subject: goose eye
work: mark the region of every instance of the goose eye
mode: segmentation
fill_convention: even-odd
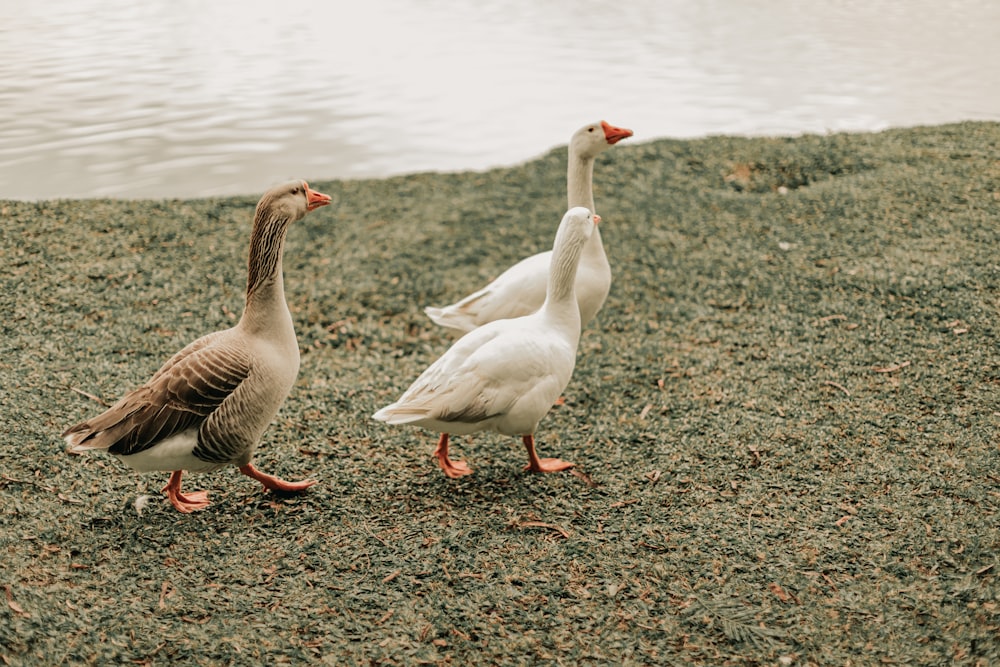
[[[595,131],[595,128],[593,127],[589,127],[588,130],[588,132],[592,132],[591,133]]]

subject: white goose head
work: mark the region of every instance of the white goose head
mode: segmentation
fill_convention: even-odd
[[[621,140],[632,136],[633,132],[629,129],[616,127],[602,120],[598,122],[589,124],[576,131],[570,141],[569,147],[570,151],[580,158],[587,159],[592,159],[602,152]]]
[[[565,213],[556,234],[553,251],[563,250],[572,257],[577,254],[579,248],[583,246],[593,233],[596,224],[602,219],[585,207],[573,207]]]

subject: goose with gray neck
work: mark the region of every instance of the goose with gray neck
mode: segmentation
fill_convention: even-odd
[[[288,225],[332,201],[329,196],[312,190],[303,180],[274,187],[262,196],[256,208],[250,244],[245,307],[237,326],[200,337],[172,356],[144,385],[124,396],[104,413],[68,428],[62,435],[72,451],[104,450],[138,472],[168,471],[172,474],[163,490],[176,510],[187,513],[209,506],[207,492],[181,492],[182,472],[209,472],[231,464],[272,491],[301,492],[316,482],[311,480],[289,482],[259,471],[251,462],[262,435],[290,391],[299,370],[299,348],[284,293],[282,259]]]

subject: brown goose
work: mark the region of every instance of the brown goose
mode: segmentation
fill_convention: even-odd
[[[250,244],[246,301],[242,317],[235,327],[198,338],[170,358],[145,385],[131,392],[99,416],[71,427],[62,434],[72,451],[102,448],[138,472],[172,471],[168,484],[162,489],[177,510],[187,513],[210,505],[205,491],[181,493],[182,471],[207,472],[232,464],[273,491],[298,492],[310,487],[315,481],[288,482],[260,471],[250,463],[262,435],[289,392],[297,376],[300,359],[298,345],[283,289],[282,254],[288,226],[313,210],[330,203],[330,196],[311,190],[305,181],[296,181],[270,189],[257,204]]]

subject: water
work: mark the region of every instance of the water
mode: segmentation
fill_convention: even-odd
[[[566,141],[577,127],[600,118],[636,131],[633,141],[718,134],[775,134],[878,129],[970,119],[1000,120],[1000,4],[994,0],[832,0],[828,2],[720,0],[553,0],[413,1],[264,0],[4,0],[0,12],[0,198],[115,197],[183,197],[256,193],[285,178],[358,178],[422,171],[479,169],[522,162]]]

